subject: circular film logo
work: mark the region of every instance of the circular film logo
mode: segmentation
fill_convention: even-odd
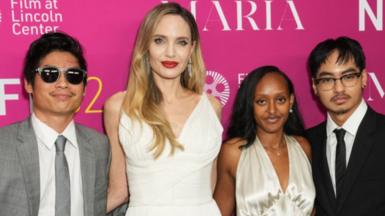
[[[229,98],[230,94],[230,87],[227,80],[224,77],[224,76],[219,73],[215,71],[206,71],[206,82],[204,88],[205,92],[214,96],[219,99],[222,105],[224,106],[227,102]]]

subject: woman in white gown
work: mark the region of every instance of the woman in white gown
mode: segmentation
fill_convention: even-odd
[[[132,57],[129,81],[127,91],[115,94],[105,103],[105,125],[112,147],[112,159],[110,173],[110,184],[108,194],[108,212],[129,198],[129,205],[126,215],[131,216],[197,216],[219,216],[220,212],[212,196],[211,181],[212,164],[219,151],[221,143],[222,127],[219,120],[221,105],[216,99],[203,93],[205,70],[200,47],[200,41],[197,26],[194,18],[190,12],[175,3],[165,3],[157,6],[147,14],[139,29]]]
[[[234,104],[228,132],[228,139],[222,146],[218,161],[218,177],[214,195],[223,216],[231,216],[236,209],[237,216],[307,216],[312,214],[315,195],[315,191],[312,177],[310,161],[310,146],[306,139],[302,137],[304,130],[296,105],[293,86],[289,78],[276,67],[272,66],[263,66],[249,73],[239,88]]]

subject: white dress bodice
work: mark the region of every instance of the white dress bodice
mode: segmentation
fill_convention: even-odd
[[[176,150],[175,155],[170,155],[170,146],[167,141],[166,146],[159,158],[154,159],[154,154],[150,150],[153,140],[153,133],[151,127],[147,124],[143,122],[134,121],[128,117],[124,112],[121,116],[119,130],[119,137],[126,156],[126,161],[127,173],[130,196],[129,206],[126,215],[133,216],[149,216],[153,215],[162,216],[184,215],[188,216],[192,215],[211,216],[220,215],[218,208],[212,197],[211,181],[212,163],[217,156],[220,148],[223,129],[217,116],[206,94],[203,94],[198,103],[186,121],[177,140],[183,145],[184,150]]]
[[[270,159],[264,148],[257,137],[255,142],[250,146],[242,150],[237,169],[236,180],[236,192],[237,216],[309,216],[313,208],[315,196],[315,190],[312,177],[311,165],[307,157],[299,143],[293,137],[285,136],[288,151],[289,163],[289,177],[286,191],[282,190],[278,177]]]

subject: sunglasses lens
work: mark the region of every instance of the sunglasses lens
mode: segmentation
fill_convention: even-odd
[[[48,82],[46,83],[51,83],[56,81],[58,78],[59,74],[59,70],[56,68],[43,68],[40,74],[41,77],[43,81]]]
[[[68,69],[66,72],[66,78],[69,83],[74,84],[79,84],[83,81],[84,77],[84,73],[81,69],[73,68],[72,69]]]

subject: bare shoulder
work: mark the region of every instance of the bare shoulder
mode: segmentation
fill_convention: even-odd
[[[125,96],[125,91],[120,92],[116,93],[107,99],[104,105],[104,109],[103,114],[104,118],[103,118],[105,126],[107,133],[109,133],[110,128],[115,129],[117,130],[117,126],[120,118],[122,104]]]
[[[103,118],[105,128],[107,135],[109,138],[111,145],[114,149],[116,147],[121,148],[119,147],[120,145],[118,135],[118,131],[121,111],[121,107],[125,96],[125,92],[124,91],[116,93],[107,99],[104,105]]]
[[[305,137],[299,136],[293,136],[301,146],[303,150],[309,159],[311,159],[311,146],[309,142]]]
[[[238,162],[241,152],[241,146],[245,144],[246,144],[246,140],[239,138],[233,138],[229,140],[228,140],[222,144],[221,151],[221,155],[227,159],[225,160],[236,160],[236,162]]]
[[[209,94],[207,94],[207,96],[216,113],[217,113],[217,115],[220,119],[221,115],[222,105],[219,100],[215,97]]]
[[[246,141],[240,138],[233,138],[223,143],[221,149],[218,160],[218,168],[219,170],[223,170],[227,172],[233,177],[237,176],[236,175],[238,165],[241,154],[241,150],[242,151],[240,147],[246,143]]]
[[[223,143],[223,146],[225,146],[229,148],[236,148],[238,149],[243,145],[247,143],[247,141],[239,137],[234,138],[230,139]]]
[[[125,97],[126,93],[125,91],[121,91],[116,93],[107,99],[104,105],[104,109],[108,112],[120,112],[123,101]]]

